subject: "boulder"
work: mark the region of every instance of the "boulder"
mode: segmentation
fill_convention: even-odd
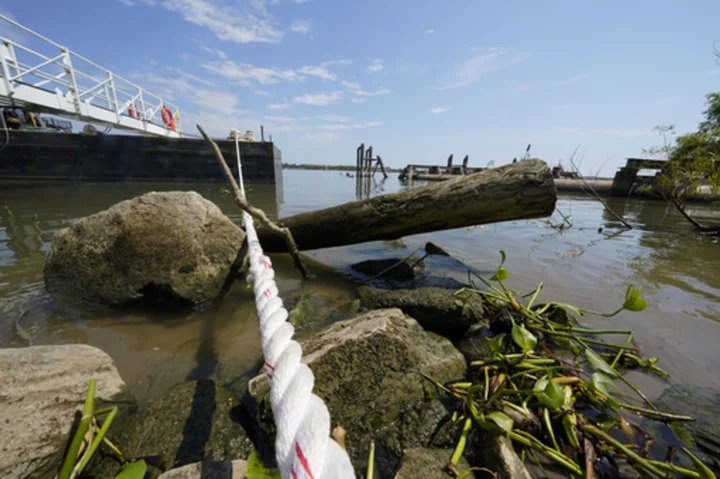
[[[687,385],[678,385],[667,388],[656,402],[656,406],[662,410],[679,414],[690,415],[696,421],[681,424],[689,430],[699,450],[707,456],[702,457],[710,463],[708,455],[720,460],[720,391],[711,388]]]
[[[526,468],[514,449],[511,441],[506,436],[494,435],[487,435],[478,444],[480,461],[482,461],[482,466],[496,473],[497,477],[509,479],[532,479]]]
[[[206,461],[189,464],[185,466],[167,471],[159,476],[157,479],[244,479],[246,471],[246,461],[242,460],[234,460],[232,461]]]
[[[73,298],[111,305],[119,305],[135,301],[174,303],[183,305],[208,301],[218,296],[235,260],[245,236],[242,230],[225,217],[218,207],[195,192],[153,192],[118,203],[107,210],[82,219],[71,226],[58,231],[53,240],[45,265],[44,275],[47,291]]]
[[[205,460],[223,461],[229,458],[248,457],[254,448],[246,433],[241,420],[234,409],[238,404],[228,390],[209,379],[181,383],[142,407],[113,433],[113,441],[121,451],[128,451],[134,457],[155,457],[154,465],[164,470],[183,466]],[[114,477],[119,471],[116,461],[104,460],[93,467],[92,472],[101,477]]]
[[[362,286],[359,291],[363,306],[368,309],[385,308],[399,308],[406,314],[417,320],[425,329],[445,335],[457,335],[465,333],[470,327],[484,319],[482,299],[477,295],[471,295],[464,304],[460,304],[458,299],[453,296],[453,290],[438,288],[401,289],[385,291],[377,290]]]
[[[2,429],[0,436],[0,478],[53,477],[60,465],[64,450],[68,442],[77,411],[82,409],[90,380],[96,379],[96,408],[115,405],[122,409],[116,421],[127,414],[127,410],[134,407],[135,403],[110,357],[99,349],[85,345],[61,345],[57,346],[40,346],[0,350],[0,422]],[[111,426],[110,437],[114,431]]]
[[[449,476],[445,469],[448,464],[453,453],[453,449],[421,448],[412,448],[404,451],[400,464],[400,467],[393,479],[415,479],[419,478],[432,479],[447,479]],[[470,466],[465,458],[461,458],[456,468],[459,473],[469,470]]]
[[[324,400],[329,409],[333,423],[342,425],[347,431],[348,451],[357,471],[365,468],[370,438],[378,440],[379,469],[387,471],[386,477],[394,471],[400,454],[405,447],[427,446],[448,415],[444,405],[436,400],[428,400],[424,374],[442,383],[463,378],[466,372],[466,365],[463,357],[448,340],[424,330],[414,319],[407,317],[398,309],[373,310],[356,318],[335,323],[303,344],[304,362],[313,370],[315,377],[314,393]],[[268,387],[265,376],[261,375],[250,381],[249,393],[257,402],[258,422],[261,428],[272,428],[272,419],[267,397]],[[267,435],[271,438],[275,430],[270,430]],[[449,447],[450,439],[441,447]]]

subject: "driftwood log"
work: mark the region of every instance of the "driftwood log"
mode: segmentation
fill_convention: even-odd
[[[455,179],[405,191],[347,203],[334,207],[300,214],[277,221],[279,225],[290,230],[300,250],[308,250],[380,240],[389,240],[409,235],[495,222],[546,217],[553,213],[557,197],[556,190],[550,169],[546,163],[540,160],[527,160],[501,167],[482,171]],[[268,252],[287,252],[287,246],[282,238],[263,228],[257,231],[264,250]]]

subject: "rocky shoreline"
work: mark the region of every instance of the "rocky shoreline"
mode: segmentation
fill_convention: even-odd
[[[458,406],[433,385],[467,380],[469,363],[490,356],[488,324],[492,321],[479,295],[458,301],[456,284],[434,280],[424,262],[412,260],[392,275],[383,277],[388,261],[353,266],[359,297],[328,315],[317,316],[312,297],[298,298],[289,318],[301,333],[304,358],[316,377],[314,392],[326,402],[333,422],[347,431],[346,447],[359,477],[365,477],[371,441],[375,446],[376,474],[382,479],[443,478],[462,431],[462,421],[457,420]],[[1,415],[4,434],[0,476],[9,478],[50,477],[57,470],[90,379],[97,380],[99,405],[117,405],[121,411],[108,433],[111,440],[127,458],[145,458],[151,478],[242,478],[249,466],[244,460],[258,456],[269,469],[274,465],[274,424],[264,375],[236,378],[231,385],[203,376],[182,383],[138,408],[108,354],[86,345],[64,345],[0,350],[0,371],[4,372]],[[172,307],[203,303],[220,296],[225,281],[235,275],[236,253],[245,235],[196,193],[174,198],[150,193],[80,221],[57,235],[46,266],[47,290],[76,299],[118,305],[143,303]],[[491,470],[500,477],[523,478],[532,477],[504,434],[475,432],[455,468],[462,473],[473,467]],[[716,391],[703,392],[703,421],[690,429],[706,462],[720,456],[720,449],[713,433],[719,429],[720,406]],[[85,471],[88,476],[114,477],[122,466],[104,445]],[[668,410],[690,408],[687,396],[695,393],[672,388],[664,395]],[[424,253],[441,255],[455,268],[457,261],[436,245],[429,245]],[[172,219],[180,216],[185,229],[181,234],[169,234],[178,231]],[[204,238],[218,229],[221,242]],[[476,477],[488,477],[478,470]],[[198,289],[192,285],[210,284]]]

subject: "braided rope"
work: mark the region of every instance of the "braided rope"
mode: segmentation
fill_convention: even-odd
[[[270,388],[270,399],[277,428],[275,447],[276,457],[282,479],[354,479],[355,474],[346,451],[330,438],[330,415],[322,399],[312,393],[314,382],[314,375],[308,366],[301,363],[302,353],[301,346],[293,340],[294,328],[287,320],[288,316],[274,279],[275,275],[270,258],[264,255],[251,216],[243,211],[243,221],[248,241],[250,270],[248,281],[252,282],[260,325],[265,362],[264,367]],[[238,141],[236,137],[237,158],[241,193],[245,195],[243,182]]]

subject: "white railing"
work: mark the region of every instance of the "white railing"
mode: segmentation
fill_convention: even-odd
[[[12,25],[23,39],[30,35],[36,49],[43,52],[36,51],[8,38],[0,37],[0,100],[72,117],[84,121],[104,124],[119,128],[140,131],[150,134],[173,137],[182,137],[179,110],[177,106],[100,66],[5,16],[0,14],[0,21]]]

